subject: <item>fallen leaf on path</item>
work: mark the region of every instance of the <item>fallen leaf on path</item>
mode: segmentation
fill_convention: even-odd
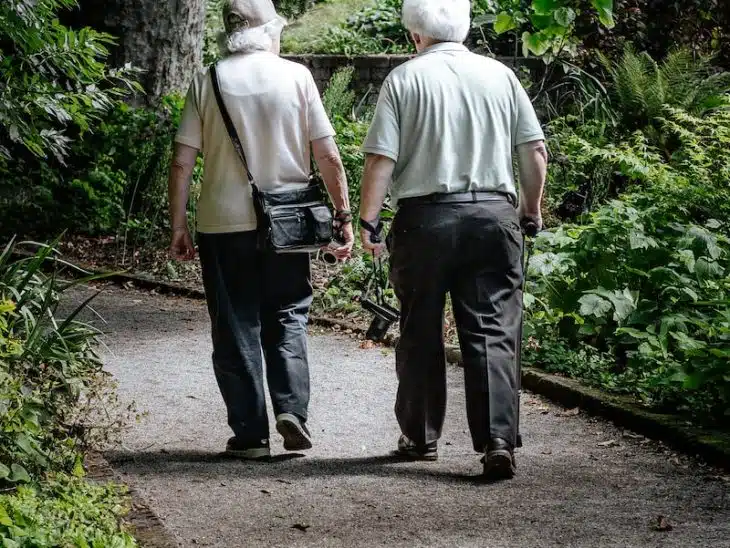
[[[618,446],[619,444],[616,440],[612,439],[610,440],[609,440],[597,443],[598,448],[599,447],[611,447]]]
[[[576,416],[580,414],[580,408],[576,407],[577,408],[570,409],[557,413],[557,416],[565,417]]]
[[[674,528],[669,522],[665,516],[659,515],[656,519],[653,525],[653,529],[656,531],[662,531],[660,532],[670,531]]]
[[[297,524],[292,525],[292,528],[305,532],[311,527],[310,525],[297,523]]]
[[[369,340],[363,340],[365,341],[361,342],[360,347],[362,349],[371,349],[375,347],[375,343],[373,341]]]
[[[261,489],[260,492],[264,494],[270,495],[271,494],[270,491],[263,489]]]
[[[196,399],[196,400],[200,398],[196,397],[198,396],[190,395],[185,396],[190,399]]]
[[[550,411],[550,409],[546,407],[541,407],[538,409],[539,413],[544,415],[549,413]]]
[[[291,486],[292,482],[289,482],[291,481],[280,479],[275,480],[280,483],[286,484]]]
[[[545,455],[551,455],[552,453],[552,451],[550,450],[549,450],[542,451],[542,454]]]
[[[625,431],[624,431],[622,435],[626,438],[638,440],[642,440],[646,437],[644,436],[639,434],[635,434],[631,432]]]

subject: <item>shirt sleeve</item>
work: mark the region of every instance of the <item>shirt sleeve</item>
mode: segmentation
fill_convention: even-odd
[[[202,118],[200,113],[199,104],[200,92],[199,94],[200,82],[200,77],[196,75],[189,87],[186,97],[179,127],[175,137],[175,142],[201,150],[203,146],[203,135]]]
[[[527,93],[522,85],[514,74],[511,75],[512,84],[515,95],[515,112],[513,118],[513,143],[515,146],[534,141],[545,140],[545,136],[532,103]]]
[[[400,128],[398,110],[390,80],[386,79],[381,89],[376,106],[374,115],[367,136],[361,150],[366,153],[382,155],[396,161],[398,161],[400,140]]]
[[[320,95],[313,77],[307,69],[307,85],[309,137],[310,141],[332,136],[336,133],[328,117],[323,105]]]

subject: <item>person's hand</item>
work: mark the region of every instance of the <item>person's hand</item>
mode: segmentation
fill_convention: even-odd
[[[351,257],[351,254],[354,243],[354,234],[351,221],[335,227],[336,232],[339,232],[342,237],[342,241],[336,241],[337,244],[341,244],[338,247],[330,248],[331,251],[339,261],[344,261]]]
[[[518,214],[519,214],[520,225],[524,233],[530,237],[534,237],[543,228],[543,224],[541,212],[539,209],[529,209],[520,207]]]
[[[190,232],[187,227],[182,228],[173,229],[171,243],[169,253],[176,260],[187,261],[195,258],[195,250]]]
[[[370,231],[364,228],[361,228],[360,235],[363,247],[366,251],[371,252],[375,254],[375,256],[380,256],[386,248],[385,244],[382,240],[381,234],[374,238],[375,235]],[[373,239],[379,240],[381,241],[373,241]]]

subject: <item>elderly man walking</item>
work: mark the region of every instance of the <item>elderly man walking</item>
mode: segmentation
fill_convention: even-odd
[[[262,191],[306,189],[310,172],[310,152],[314,156],[335,207],[335,223],[345,240],[334,252],[342,260],[350,255],[353,239],[345,173],[333,138],[334,132],[323,107],[311,73],[303,66],[279,58],[279,37],[284,24],[270,0],[226,0],[223,9],[225,32],[222,42],[224,58],[215,68],[198,73],[190,86],[177,136],[169,183],[172,234],[171,253],[177,259],[193,259],[195,252],[186,216],[190,178],[199,150],[204,154],[204,175],[197,211],[199,247],[205,289],[212,326],[214,370],[234,435],[227,443],[227,452],[245,459],[269,458],[269,428],[265,397],[262,351],[266,361],[266,378],[279,432],[287,450],[305,450],[313,445],[306,424],[309,398],[306,327],[312,296],[309,256],[305,253],[278,254],[258,246],[257,219],[250,180]],[[237,134],[246,160],[246,167],[233,143],[233,133]],[[229,136],[222,113],[227,112],[234,130]]]
[[[362,185],[361,234],[365,248],[380,253],[384,245],[374,235],[380,233],[379,213],[388,190],[397,209],[390,236],[391,282],[402,306],[401,335],[396,354],[399,383],[395,411],[402,432],[396,453],[411,459],[435,460],[445,414],[446,390],[443,318],[446,296],[450,292],[464,364],[468,421],[475,451],[484,453],[484,475],[496,479],[511,478],[515,473],[514,448],[516,444],[519,407],[518,394],[518,364],[522,302],[522,221],[541,225],[540,207],[547,163],[543,132],[528,96],[513,72],[495,60],[470,53],[462,44],[471,25],[469,0],[404,0],[403,23],[410,32],[419,55],[394,70],[383,84],[370,130],[363,147],[367,154]],[[513,150],[519,153],[520,177],[519,207],[512,167]]]

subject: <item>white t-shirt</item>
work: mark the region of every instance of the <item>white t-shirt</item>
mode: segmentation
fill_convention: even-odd
[[[394,203],[401,199],[431,194],[471,191],[487,191],[500,192],[517,197],[513,174],[513,150],[515,146],[532,141],[544,140],[544,134],[529,98],[516,76],[508,67],[494,60],[472,53],[464,45],[453,43],[440,43],[425,50],[413,59],[393,70],[383,84],[371,126],[363,147],[364,152],[389,157],[396,162],[390,196]]]
[[[307,183],[310,170],[310,141],[334,135],[334,130],[326,114],[312,75],[305,66],[285,60],[269,52],[233,55],[218,63],[217,68],[222,97],[237,131],[256,184],[263,190],[296,188]],[[222,233],[254,230],[257,226],[251,193],[245,169],[231,142],[216,102],[208,68],[195,76],[190,86],[175,141],[202,150],[204,157],[204,171],[200,197],[197,207],[197,231],[205,233]]]

